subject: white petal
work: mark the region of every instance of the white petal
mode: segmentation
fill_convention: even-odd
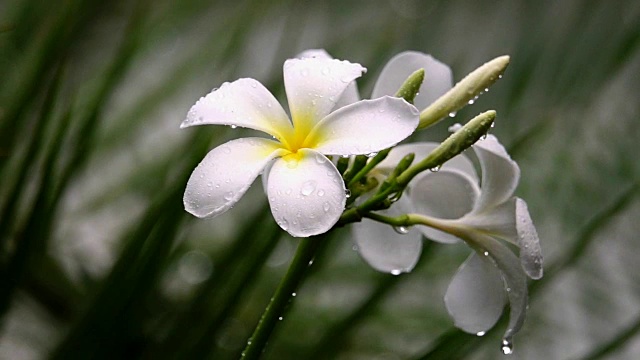
[[[500,271],[496,268],[491,259],[480,256],[474,252],[461,266],[449,285],[444,298],[447,310],[454,320],[455,326],[467,332],[475,334],[486,331],[494,326],[501,316],[505,304],[504,285]]]
[[[466,225],[482,231],[493,236],[509,242],[515,245],[519,245],[518,234],[516,227],[516,199],[513,197],[495,207],[487,209],[480,213],[474,212],[470,213],[459,221]]]
[[[419,119],[419,115],[417,109],[402,99],[389,97],[384,97],[373,100],[364,100],[337,110],[325,118],[313,129],[306,143],[320,152],[325,154],[348,155],[366,154],[379,151],[394,145],[408,137],[416,129]]]
[[[333,59],[333,58],[326,50],[322,49],[307,49],[296,55],[295,57],[299,59],[311,58],[328,59]]]
[[[394,96],[400,87],[412,73],[421,68],[425,69],[425,78],[419,92],[414,101],[414,103],[418,109],[424,109],[451,88],[453,83],[451,70],[448,66],[428,55],[423,53],[412,51],[408,51],[399,54],[392,58],[384,67],[374,87],[372,98],[375,98],[386,95]]]
[[[305,132],[311,130],[315,124],[331,112],[339,98],[352,81],[361,76],[366,69],[358,64],[332,59],[307,58],[303,59],[288,59],[284,65],[284,81],[294,126],[297,131]]]
[[[345,186],[339,173],[331,161],[321,154],[309,149],[300,149],[297,154],[291,154],[275,161],[268,175],[267,191],[271,210],[277,222],[283,230],[295,237],[306,237],[324,233],[333,227],[343,212],[346,201]]]
[[[397,275],[404,272],[410,272],[415,266],[420,256],[422,248],[421,234],[415,227],[409,228],[407,234],[400,234],[389,225],[367,219],[363,219],[362,223],[355,223],[351,225],[354,242],[357,246],[360,254],[368,264],[370,264],[376,270]],[[407,212],[403,203],[408,203],[407,197],[401,197],[389,210],[379,212],[393,217]]]
[[[451,169],[443,169],[438,172],[425,174],[411,183],[409,194],[414,211],[421,214],[440,219],[457,219],[461,218],[471,211],[480,192],[477,183],[471,178],[462,172]],[[426,237],[432,240],[445,243],[453,243],[458,241],[457,237],[429,227],[419,226],[420,229]]]
[[[493,259],[500,270],[505,284],[508,298],[510,305],[510,319],[504,338],[511,343],[511,338],[520,330],[525,320],[527,304],[527,277],[523,271],[519,260],[507,247],[498,241],[488,236],[482,236],[475,237],[477,251],[487,251],[490,257]]]
[[[504,148],[493,135],[488,135],[486,139],[478,141],[473,147],[477,155],[481,165],[482,175],[482,194],[475,207],[475,210],[482,211],[482,209],[490,208],[504,202],[512,196],[518,184],[520,174],[520,170],[516,162],[512,160]]]
[[[439,146],[439,143],[431,142],[421,142],[419,143],[412,143],[399,145],[393,148],[387,157],[376,168],[388,173],[393,170],[402,158],[411,153],[415,154],[414,164],[427,157],[431,152]],[[466,156],[461,154],[452,158],[443,165],[441,169],[445,170],[454,169],[459,171],[473,179],[474,183],[478,183],[479,179],[474,166],[470,159]]]
[[[542,269],[543,258],[538,235],[529,213],[527,205],[523,199],[516,198],[516,220],[520,251],[520,258],[523,268],[529,277],[533,279],[540,279],[543,275],[543,267]]]
[[[196,102],[188,112],[186,120],[181,124],[181,128],[197,125],[210,124],[239,126],[263,131],[280,139],[292,130],[292,125],[282,107],[271,93],[258,81],[248,78],[243,78],[230,83],[224,83],[219,89],[215,89],[210,93]]]
[[[345,90],[339,98],[335,105],[333,110],[349,105],[356,102],[360,100],[360,97],[356,82],[352,81]],[[306,58],[333,59],[333,58],[326,50],[322,49],[308,49],[298,54],[296,57],[301,59]]]
[[[186,211],[200,218],[217,216],[232,207],[242,196],[267,164],[274,158],[282,154],[279,143],[270,140],[259,138],[243,138],[230,141],[215,148],[209,152],[193,172],[187,184],[183,200]]]

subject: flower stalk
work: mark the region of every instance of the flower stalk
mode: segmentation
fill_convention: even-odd
[[[287,306],[295,291],[303,280],[307,270],[311,264],[318,248],[322,241],[327,241],[326,236],[318,236],[300,239],[295,255],[285,275],[281,281],[276,291],[271,299],[244,350],[241,358],[245,360],[251,360],[258,359],[265,349],[268,339],[273,331],[278,321],[282,320]]]

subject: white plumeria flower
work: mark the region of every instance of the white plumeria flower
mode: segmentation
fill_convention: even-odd
[[[378,270],[390,272],[396,269],[411,270],[420,255],[420,248],[415,245],[421,234],[432,240],[445,243],[464,241],[476,251],[460,267],[449,286],[445,296],[445,304],[457,327],[471,333],[482,334],[495,325],[503,310],[505,303],[505,291],[510,304],[510,322],[505,338],[503,351],[510,352],[511,337],[522,327],[527,304],[527,275],[536,280],[542,277],[542,257],[538,236],[528,211],[526,203],[513,195],[519,181],[520,169],[493,135],[488,135],[486,139],[478,141],[473,147],[482,171],[481,188],[473,163],[464,155],[457,156],[447,162],[439,171],[420,174],[409,185],[406,198],[402,198],[401,210],[405,213],[418,213],[441,230],[417,225],[409,234],[402,236],[391,232],[388,225],[366,220],[354,226],[354,237],[363,258]],[[437,147],[438,143],[419,143],[399,146],[393,149],[387,158],[378,166],[379,171],[390,171],[401,158],[410,153],[415,153],[417,159],[424,158]],[[508,247],[496,239],[504,240],[520,248],[520,261]]]
[[[453,81],[451,69],[445,64],[437,60],[430,55],[414,51],[405,51],[394,56],[384,67],[373,88],[371,99],[387,96],[393,96],[411,74],[422,68],[425,72],[425,78],[414,100],[414,105],[419,109],[424,109],[442,95],[452,88]],[[336,107],[344,106],[361,100],[355,82],[352,82],[337,102]],[[310,49],[298,54],[297,58],[308,58],[329,59],[333,58],[324,49]]]
[[[210,124],[246,127],[267,133],[277,140],[255,137],[232,140],[212,150],[195,169],[188,182],[184,197],[185,210],[198,217],[212,217],[224,213],[238,201],[257,177],[264,171],[263,177],[269,177],[264,183],[271,210],[279,226],[293,236],[306,237],[327,232],[338,220],[346,204],[345,186],[335,166],[325,155],[339,155],[346,156],[372,153],[393,146],[411,134],[417,126],[419,117],[417,109],[402,99],[389,97],[354,103],[332,112],[337,101],[349,84],[367,70],[360,65],[344,61],[325,59],[290,59],[284,63],[284,80],[292,122],[273,95],[257,80],[246,78],[225,84],[199,100],[191,109],[181,127]]]

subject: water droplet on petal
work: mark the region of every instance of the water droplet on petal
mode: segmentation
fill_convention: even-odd
[[[304,182],[302,186],[300,191],[303,196],[306,196],[311,195],[316,188],[317,182],[314,180],[309,180],[305,182]]]
[[[224,194],[224,198],[227,202],[228,201],[232,200],[234,195],[233,191],[229,191]]]
[[[324,196],[325,192],[323,189],[319,189],[317,192],[317,195],[320,197]]]
[[[428,169],[432,172],[438,172],[440,170],[441,166],[438,166]]]
[[[346,198],[350,198],[351,196],[351,192],[348,188],[347,190],[346,188],[345,193]]]
[[[509,355],[513,353],[513,346],[512,342],[508,339],[506,339],[506,338],[502,340],[502,345],[501,349],[504,355]]]
[[[402,270],[398,269],[394,269],[390,271],[391,274],[395,276],[397,276],[401,274],[402,272]]]
[[[237,125],[230,125],[231,129],[236,129],[237,127]]]
[[[303,69],[300,71],[300,75],[302,76],[306,76],[305,77],[309,75],[309,70],[307,69]]]
[[[291,295],[292,297],[296,297],[297,295],[294,291]]]
[[[320,154],[316,154],[315,157],[317,163],[322,164],[326,162],[327,160],[327,159],[324,155]]]
[[[349,155],[341,155],[342,158],[349,158]]]
[[[223,146],[222,149],[223,152],[229,154],[231,151],[231,149],[227,146]]]
[[[399,234],[404,235],[408,233],[410,229],[408,228],[410,227],[400,226],[394,226],[393,229]]]
[[[325,202],[324,204],[323,202],[323,208],[324,212],[328,212],[331,208],[331,206],[329,202]]]
[[[286,231],[289,227],[289,224],[287,220],[283,218],[277,222],[280,227],[284,230]]]
[[[329,67],[324,67],[326,68],[323,68],[321,72],[322,72],[323,75],[328,75],[331,71]]]
[[[375,152],[370,153],[365,155],[370,158],[374,157],[379,153]]]
[[[475,334],[480,337],[481,337],[485,335],[486,333],[485,331],[481,331]]]

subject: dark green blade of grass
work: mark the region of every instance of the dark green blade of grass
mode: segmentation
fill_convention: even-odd
[[[7,249],[4,243],[10,235],[11,227],[15,222],[18,215],[18,207],[20,198],[23,196],[27,181],[27,174],[37,166],[36,161],[36,157],[40,148],[46,143],[45,138],[45,130],[48,124],[53,118],[53,109],[57,101],[60,89],[62,73],[62,66],[58,65],[53,78],[48,87],[48,90],[34,129],[33,130],[33,136],[27,141],[30,141],[28,148],[21,162],[23,165],[13,177],[6,174],[3,181],[5,185],[12,189],[7,191],[8,197],[5,201],[1,203],[0,216],[0,249]],[[63,135],[59,131],[58,136]]]
[[[350,339],[350,334],[363,322],[367,320],[367,318],[386,298],[390,294],[406,281],[428,264],[428,260],[434,253],[439,245],[433,241],[425,240],[424,244],[418,265],[411,273],[401,276],[397,276],[389,274],[377,274],[376,279],[376,286],[369,296],[347,316],[326,330],[318,343],[308,355],[310,359],[318,360],[323,359],[333,359],[343,350],[346,344]]]
[[[203,334],[211,318],[216,317],[211,313],[218,310],[211,305],[223,301],[218,297],[224,297],[231,280],[235,273],[241,271],[242,263],[252,254],[246,249],[252,249],[256,246],[262,246],[258,243],[266,240],[260,234],[268,219],[269,212],[264,207],[249,220],[220,261],[217,265],[218,270],[201,286],[189,303],[185,305],[180,315],[172,325],[168,335],[164,338],[157,348],[149,349],[145,357],[151,359],[161,356],[172,357],[178,357],[180,353],[191,348]]]
[[[60,121],[53,144],[43,162],[42,174],[33,205],[23,224],[13,237],[15,249],[1,268],[0,279],[0,286],[3,290],[0,294],[0,318],[4,317],[10,305],[14,292],[23,279],[25,271],[30,261],[35,261],[44,254],[47,247],[47,241],[52,223],[53,214],[49,212],[52,195],[52,188],[46,184],[53,171],[54,159],[60,153],[63,138],[62,134],[66,131],[71,113],[67,112]]]
[[[3,158],[12,154],[16,139],[15,135],[20,127],[27,126],[30,122],[25,120],[24,116],[28,108],[39,93],[39,88],[52,69],[52,65],[58,62],[68,50],[73,38],[80,33],[83,26],[87,24],[88,17],[95,9],[96,2],[76,0],[65,2],[65,5],[61,6],[62,12],[46,30],[41,32],[45,37],[41,42],[36,40],[36,46],[40,47],[35,51],[33,57],[27,60],[29,65],[22,74],[20,84],[11,89],[10,98],[7,102],[6,108],[0,118],[0,176],[3,175],[6,162]]]
[[[264,230],[267,234],[266,238],[262,239],[263,243],[260,248],[244,261],[240,270],[230,280],[231,284],[225,287],[225,298],[215,305],[216,310],[213,316],[206,326],[204,331],[193,346],[185,352],[186,355],[185,359],[194,358],[216,358],[216,345],[215,341],[221,333],[226,323],[237,311],[240,306],[244,304],[243,300],[248,300],[247,294],[252,288],[256,286],[256,282],[259,278],[260,271],[264,269],[265,264],[276,247],[278,240],[282,238],[282,230],[272,222],[271,225]]]

